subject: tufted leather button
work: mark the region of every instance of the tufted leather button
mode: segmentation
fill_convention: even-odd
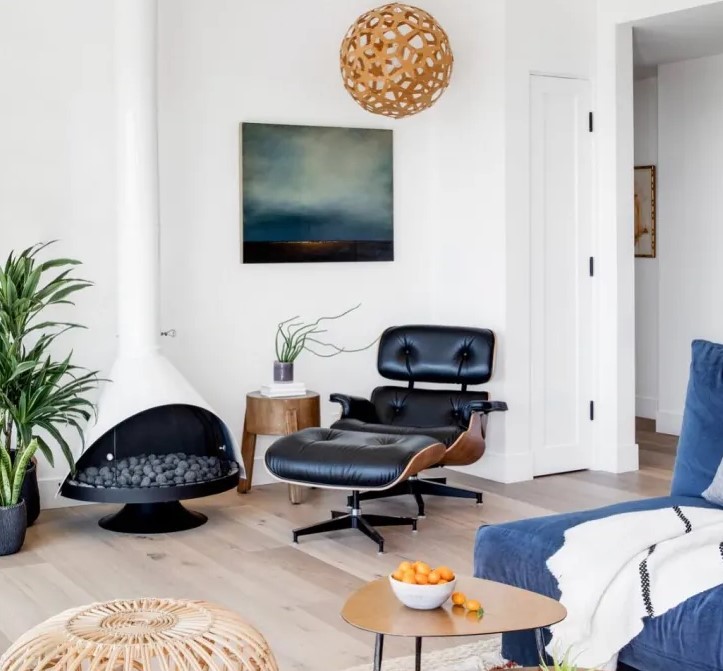
[[[463,351],[462,354],[462,358],[468,358],[468,353],[467,351]]]

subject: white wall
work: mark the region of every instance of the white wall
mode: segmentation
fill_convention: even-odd
[[[632,208],[634,154],[633,75],[632,59],[633,53],[631,22],[653,16],[709,4],[715,0],[597,0],[597,128],[598,238],[599,278],[597,307],[598,353],[598,419],[596,426],[596,464],[598,468],[614,471],[624,471],[638,468],[638,454],[635,438],[635,313]]]
[[[635,315],[636,399],[636,416],[656,419],[658,406],[658,258],[635,258]],[[658,91],[657,76],[634,81],[635,166],[658,165]]]
[[[0,0],[0,89],[3,93],[0,113],[0,256],[3,260],[10,249],[21,249],[40,240],[61,240],[50,253],[77,257],[86,264],[77,272],[97,284],[77,297],[77,310],[64,316],[88,325],[88,331],[77,332],[62,342],[66,350],[75,349],[77,364],[104,369],[111,363],[115,347],[114,160],[111,4],[94,0],[66,0],[61,3],[44,0]],[[53,498],[60,478],[67,472],[60,454],[54,470],[41,462],[42,493],[46,503]]]
[[[492,419],[488,454],[473,472],[508,481],[529,478],[529,337],[529,221],[526,209],[528,88],[529,72],[594,77],[595,0],[512,0],[428,0],[425,5],[449,32],[457,61],[452,85],[438,105],[418,117],[394,123],[365,113],[353,103],[339,82],[337,55],[344,29],[370,5],[362,0],[277,1],[272,11],[253,3],[228,0],[161,0],[160,88],[163,303],[162,327],[176,329],[179,337],[162,343],[169,356],[238,432],[242,423],[245,392],[269,378],[276,321],[297,313],[311,317],[363,302],[361,311],[333,329],[333,338],[348,344],[365,343],[391,322],[434,321],[481,324],[497,330],[501,344],[493,395],[509,401],[510,412]],[[1,81],[7,102],[0,109],[2,139],[0,220],[13,234],[3,236],[3,251],[48,236],[63,238],[64,251],[86,259],[87,274],[98,283],[76,315],[93,328],[74,343],[80,362],[107,367],[115,349],[112,27],[109,0],[26,1],[0,0]],[[239,261],[238,124],[241,120],[396,128],[396,261],[392,264],[242,266]],[[326,396],[335,389],[364,393],[378,382],[372,351],[328,361],[305,357],[298,362],[298,377]],[[601,446],[600,467],[617,469],[618,441]],[[324,404],[323,421],[332,419],[334,407]]]
[[[723,272],[719,253],[723,246],[723,228],[720,224],[721,206],[721,176],[723,172],[723,132],[720,121],[723,111],[723,55],[660,66],[659,71],[659,182],[660,328],[661,332],[659,372],[660,394],[658,426],[662,432],[679,434],[689,370],[691,340],[701,338],[723,343],[723,312],[719,309]]]

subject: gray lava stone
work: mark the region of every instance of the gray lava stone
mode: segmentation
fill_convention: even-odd
[[[198,463],[192,463],[190,467],[192,471],[196,471],[197,472],[201,470],[201,465]]]
[[[207,461],[210,466],[216,465],[218,462],[218,458],[216,457],[210,456]]]
[[[180,459],[178,463],[177,467],[185,471],[189,468],[189,464],[187,460],[185,459]]]
[[[138,474],[134,474],[131,479],[131,484],[134,486],[139,486],[142,480],[142,477]]]
[[[121,487],[127,487],[129,484],[129,478],[123,475],[118,476],[117,484]]]
[[[153,468],[150,464],[147,464],[143,466],[143,473],[147,476],[148,476],[154,473]]]
[[[187,483],[191,483],[196,481],[197,480],[197,476],[195,471],[188,470],[190,471],[185,472],[184,479]]]
[[[151,479],[148,477],[144,477],[141,482],[140,486],[143,487],[150,487],[151,485]]]
[[[182,477],[177,476],[175,477],[174,478],[174,483],[177,484],[183,484],[184,482],[184,478]]]
[[[158,485],[162,486],[167,484],[168,482],[167,478],[165,475],[161,474],[162,475],[158,475],[156,481]]]
[[[117,462],[117,467],[122,470],[127,469],[129,464],[127,459],[122,459]]]
[[[174,457],[175,456],[170,454],[165,457],[164,462],[167,464],[173,463],[174,459],[177,459]]]
[[[90,477],[94,477],[98,475],[98,468],[94,466],[89,466],[85,471],[88,476]]]
[[[137,457],[130,457],[128,461],[129,461],[129,465],[130,467],[134,467],[138,465],[139,461]]]
[[[110,474],[110,469],[108,466],[104,466],[99,469],[99,475],[106,476]]]
[[[155,474],[159,474],[163,473],[163,466],[159,465],[161,464],[157,464],[152,467],[153,471]]]

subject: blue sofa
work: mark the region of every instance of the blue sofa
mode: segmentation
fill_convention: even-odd
[[[620,504],[600,509],[553,516],[481,528],[477,534],[475,548],[475,576],[528,589],[555,598],[561,597],[556,581],[545,565],[548,559],[562,546],[565,530],[582,523],[620,513],[676,506],[721,508],[702,497],[711,498],[708,487],[723,474],[723,345],[698,340],[693,342],[691,370],[682,429],[677,451],[670,496]],[[620,655],[621,668],[629,667],[637,671],[723,671],[723,584],[690,599],[661,616],[647,620],[641,633],[623,649]],[[503,636],[503,655],[528,667],[539,662],[533,631]]]
[[[716,507],[699,497],[671,496],[619,504],[599,509],[527,520],[480,528],[477,534],[475,549],[475,576],[525,588],[555,598],[560,596],[556,581],[546,567],[546,560],[562,546],[565,530],[581,523],[619,513],[676,506]],[[619,661],[637,671],[723,671],[723,585],[692,598],[660,617],[647,621],[643,630],[621,653]],[[503,635],[503,655],[525,666],[534,666],[539,660],[533,631]]]

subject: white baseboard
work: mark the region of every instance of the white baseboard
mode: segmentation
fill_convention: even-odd
[[[653,398],[637,396],[636,399],[636,417],[651,419],[655,420],[657,416],[657,412],[658,404],[657,399]]]
[[[519,453],[509,454],[487,451],[479,462],[467,467],[447,467],[469,475],[507,484],[532,480],[532,459],[530,453]]]
[[[682,413],[663,411],[658,411],[656,419],[656,432],[679,436],[680,436],[683,417]]]
[[[39,487],[41,505],[41,509],[48,509],[70,507],[82,505],[87,505],[87,503],[63,497],[57,493],[63,481],[63,478],[51,477],[47,478],[40,478],[38,483]]]

